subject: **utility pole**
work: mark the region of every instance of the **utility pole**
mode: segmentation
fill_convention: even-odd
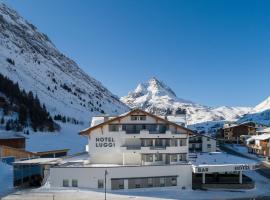
[[[106,188],[107,182],[106,184],[107,180],[107,176],[108,172],[106,169],[104,173],[105,179],[105,200],[106,200],[107,186]]]

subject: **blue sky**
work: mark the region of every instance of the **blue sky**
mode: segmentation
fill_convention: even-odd
[[[188,0],[184,1],[178,0],[88,0],[5,0],[4,2],[14,8],[24,17],[36,26],[42,32],[46,33],[59,49],[78,63],[86,72],[100,81],[109,89],[118,96],[126,95],[129,91],[134,89],[139,82],[144,82],[154,76],[163,81],[173,89],[179,97],[191,100],[198,103],[213,106],[225,105],[232,106],[253,106],[263,100],[270,95],[269,87],[270,65],[270,1],[224,0]]]

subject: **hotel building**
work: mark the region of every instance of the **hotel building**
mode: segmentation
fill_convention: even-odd
[[[189,148],[188,143],[188,137],[192,131],[176,123],[170,122],[164,117],[159,117],[141,110],[136,109],[122,115],[115,117],[93,117],[91,127],[80,132],[80,135],[88,137],[89,142],[86,148],[89,153],[89,159],[81,163],[68,163],[51,168],[51,185],[57,187],[68,186],[90,188],[104,188],[106,182],[107,189],[124,189],[174,186],[181,188],[191,188],[192,184],[192,167],[187,161]]]

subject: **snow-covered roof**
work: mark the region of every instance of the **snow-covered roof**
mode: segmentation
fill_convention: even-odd
[[[248,142],[256,140],[265,140],[270,139],[270,134],[260,134],[262,135],[257,135],[253,136],[246,141]]]
[[[198,136],[205,137],[215,140],[217,139],[209,135],[203,134],[202,134],[196,133],[198,134],[194,134],[188,137],[197,137]]]
[[[196,160],[190,162],[194,165],[220,165],[229,164],[227,165],[234,164],[251,164],[255,162],[256,161],[252,160],[236,156],[227,153],[221,152],[213,152],[209,153],[201,153],[197,154],[197,156]]]
[[[270,133],[270,127],[262,129],[261,129],[256,132],[263,133]]]
[[[120,115],[116,117],[114,117],[103,122],[98,124],[99,125],[92,126],[81,131],[80,132],[79,134],[82,135],[87,135],[93,130],[97,128],[101,127],[106,124],[110,123],[114,121],[119,120],[123,118],[129,116],[127,115],[132,115],[134,113],[142,113],[146,115],[150,116],[159,120],[164,121],[166,122],[182,128],[188,131],[193,132],[191,129],[189,129],[182,125],[175,123],[163,118],[160,118],[160,117],[149,112],[147,112],[143,110],[136,108],[124,114]]]
[[[178,124],[179,123],[186,124],[186,119],[185,115],[178,115],[174,116],[167,116],[167,120]]]
[[[0,139],[15,139],[26,138],[24,136],[18,133],[11,132],[5,131],[0,131]]]
[[[14,162],[14,164],[55,164],[59,162],[57,161],[61,161],[61,158],[38,158],[36,159],[32,159],[20,161]]]

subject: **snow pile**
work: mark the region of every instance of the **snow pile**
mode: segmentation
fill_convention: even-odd
[[[151,78],[147,83],[142,83],[138,85],[134,92],[130,92],[127,96],[121,98],[120,100],[132,108],[138,107],[156,114],[168,114],[175,111],[179,108],[186,109],[187,113],[187,121],[189,125],[208,122],[213,121],[232,121],[237,119],[243,115],[250,112],[253,108],[245,107],[229,107],[225,106],[214,108],[197,104],[185,99],[178,98],[171,88],[166,85],[162,82],[155,78]]]

